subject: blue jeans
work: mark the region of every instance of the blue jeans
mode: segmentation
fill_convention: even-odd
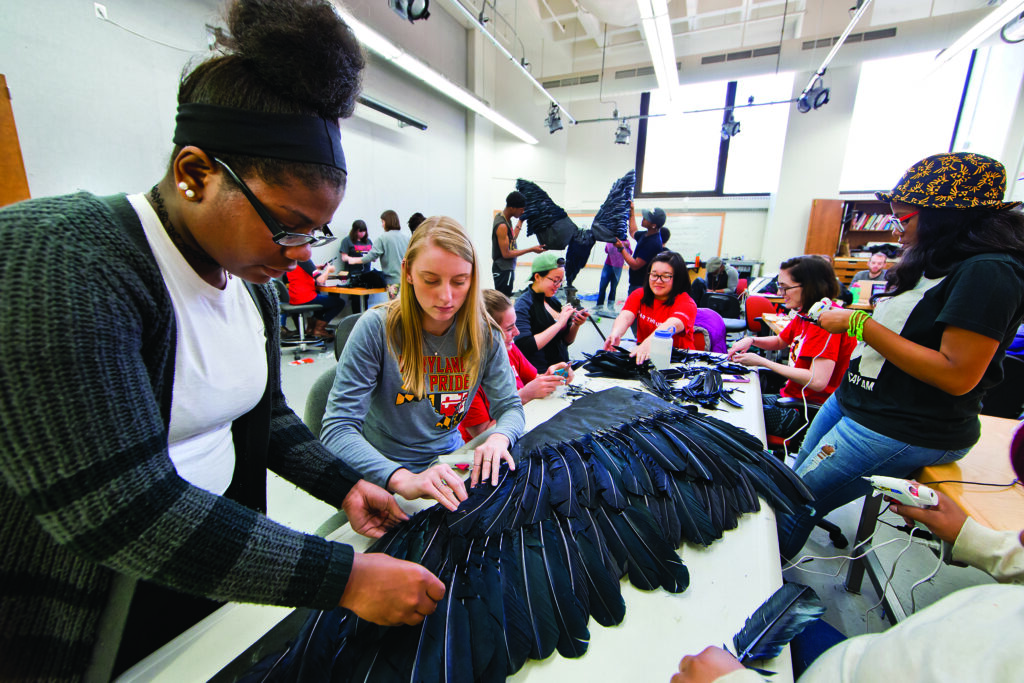
[[[833,394],[811,422],[793,468],[814,494],[816,500],[797,515],[779,514],[777,523],[781,555],[788,560],[795,557],[805,543],[816,521],[830,512],[870,492],[872,487],[861,477],[875,475],[908,478],[922,467],[953,462],[963,457],[969,449],[947,450],[914,446],[872,431],[842,414],[838,401]],[[821,452],[824,446],[830,446],[835,450],[828,455]]]
[[[616,294],[617,285],[621,276],[621,267],[616,268],[606,263],[603,267],[600,279],[597,304],[598,307],[603,306],[605,301],[605,289],[609,288],[607,299],[610,305],[614,305],[616,298]]]

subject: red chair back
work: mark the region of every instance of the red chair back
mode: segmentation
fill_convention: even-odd
[[[737,283],[736,294],[737,297],[741,296],[747,288],[748,284],[748,278],[739,278]]]
[[[764,313],[774,313],[776,310],[775,305],[763,296],[751,295],[746,298],[745,305],[745,314],[748,329],[756,335],[760,335],[765,331],[762,326],[763,324],[758,320]]]
[[[703,328],[694,326],[694,350],[699,351],[707,351],[709,347],[708,339],[709,337],[708,331]]]

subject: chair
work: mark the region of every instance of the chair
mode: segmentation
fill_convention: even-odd
[[[1019,419],[1024,411],[1024,359],[1008,355],[1003,360],[1004,379],[997,385],[988,390],[982,400],[981,414],[1011,419]]]
[[[705,328],[695,325],[694,328],[694,351],[709,351],[710,337],[710,333]]]
[[[723,353],[727,351],[725,322],[719,314],[713,310],[705,308],[698,308],[695,320],[695,342],[697,330],[702,332],[704,340],[704,346],[702,350]]]
[[[706,292],[701,298],[699,308],[708,308],[715,311],[723,318],[727,334],[741,332],[746,329],[746,321],[742,316],[739,300],[736,296],[714,292]]]
[[[336,374],[336,367],[332,367],[320,375],[309,390],[306,401],[303,416],[303,420],[314,436],[319,437],[321,430],[323,417],[326,409],[326,405]]]
[[[741,297],[746,290],[748,285],[748,278],[739,278],[737,284],[735,293],[737,297]]]
[[[362,313],[354,313],[342,318],[335,330],[334,351],[336,360],[340,360],[341,353],[355,325]]]
[[[846,547],[850,544],[838,525],[825,519],[815,521],[815,526],[826,531],[834,547],[841,549]],[[807,422],[795,436],[789,439],[788,448],[790,452],[798,448],[802,443],[806,430],[823,404],[812,401],[807,401]],[[767,435],[767,447],[781,459],[787,450],[787,444],[783,436]],[[776,406],[794,408],[803,411],[804,405],[803,399],[782,397],[777,401]]]
[[[307,340],[305,336],[305,314],[322,310],[323,306],[316,304],[306,304],[294,305],[287,302],[289,298],[287,286],[280,278],[273,280],[278,297],[281,313],[290,317],[295,321],[299,336],[297,340],[281,340],[282,346],[295,347],[296,355],[310,347],[323,346],[323,340],[315,338]]]
[[[770,336],[770,332],[761,319],[762,314],[775,312],[775,306],[766,297],[755,295],[749,295],[745,302],[745,316],[747,329],[751,331],[755,336]]]

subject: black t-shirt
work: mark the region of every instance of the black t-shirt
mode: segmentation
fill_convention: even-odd
[[[1024,265],[1009,255],[985,254],[968,258],[946,277],[936,280],[921,279],[914,289],[891,299],[880,301],[873,314],[873,319],[911,341],[931,349],[939,349],[945,326],[959,327],[1000,341],[998,349],[978,385],[963,396],[953,396],[910,376],[863,343],[859,343],[852,356],[846,379],[836,393],[844,413],[868,429],[915,446],[951,450],[969,447],[977,441],[980,433],[979,415],[983,393],[1003,379],[1002,360],[1024,314]]]
[[[654,256],[661,252],[663,247],[660,229],[652,234],[649,233],[639,239],[633,253],[633,259],[644,259],[646,266],[636,269],[630,269],[629,274],[629,282],[630,288],[642,287],[647,277],[650,263]]]

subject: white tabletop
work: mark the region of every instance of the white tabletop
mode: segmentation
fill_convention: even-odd
[[[741,517],[739,526],[705,549],[684,544],[679,553],[689,570],[691,583],[686,591],[675,596],[662,590],[648,592],[636,590],[625,578],[621,586],[627,607],[624,623],[607,629],[590,620],[591,641],[588,653],[580,659],[566,660],[556,653],[545,661],[529,661],[511,681],[563,683],[567,680],[635,681],[668,681],[684,654],[694,654],[709,645],[729,644],[748,616],[782,584],[774,514],[762,499],[762,511]],[[127,672],[120,680],[173,681],[206,680],[227,665],[292,611],[286,608],[229,603]],[[275,476],[268,490],[269,516],[300,530],[314,532],[337,511]],[[708,412],[765,440],[760,390],[755,374],[750,383],[724,385],[739,389],[732,396],[745,407],[741,409],[722,404],[723,410]],[[570,399],[553,397],[532,401],[525,406],[527,429],[533,428],[570,404]],[[575,383],[596,391],[614,386],[639,387],[639,383],[588,377],[578,371]],[[792,682],[792,670],[788,651],[765,666],[779,673],[775,681]],[[369,540],[352,532],[346,524],[329,538],[353,544],[357,551],[369,546]],[[412,510],[426,506],[420,501],[405,504]]]

